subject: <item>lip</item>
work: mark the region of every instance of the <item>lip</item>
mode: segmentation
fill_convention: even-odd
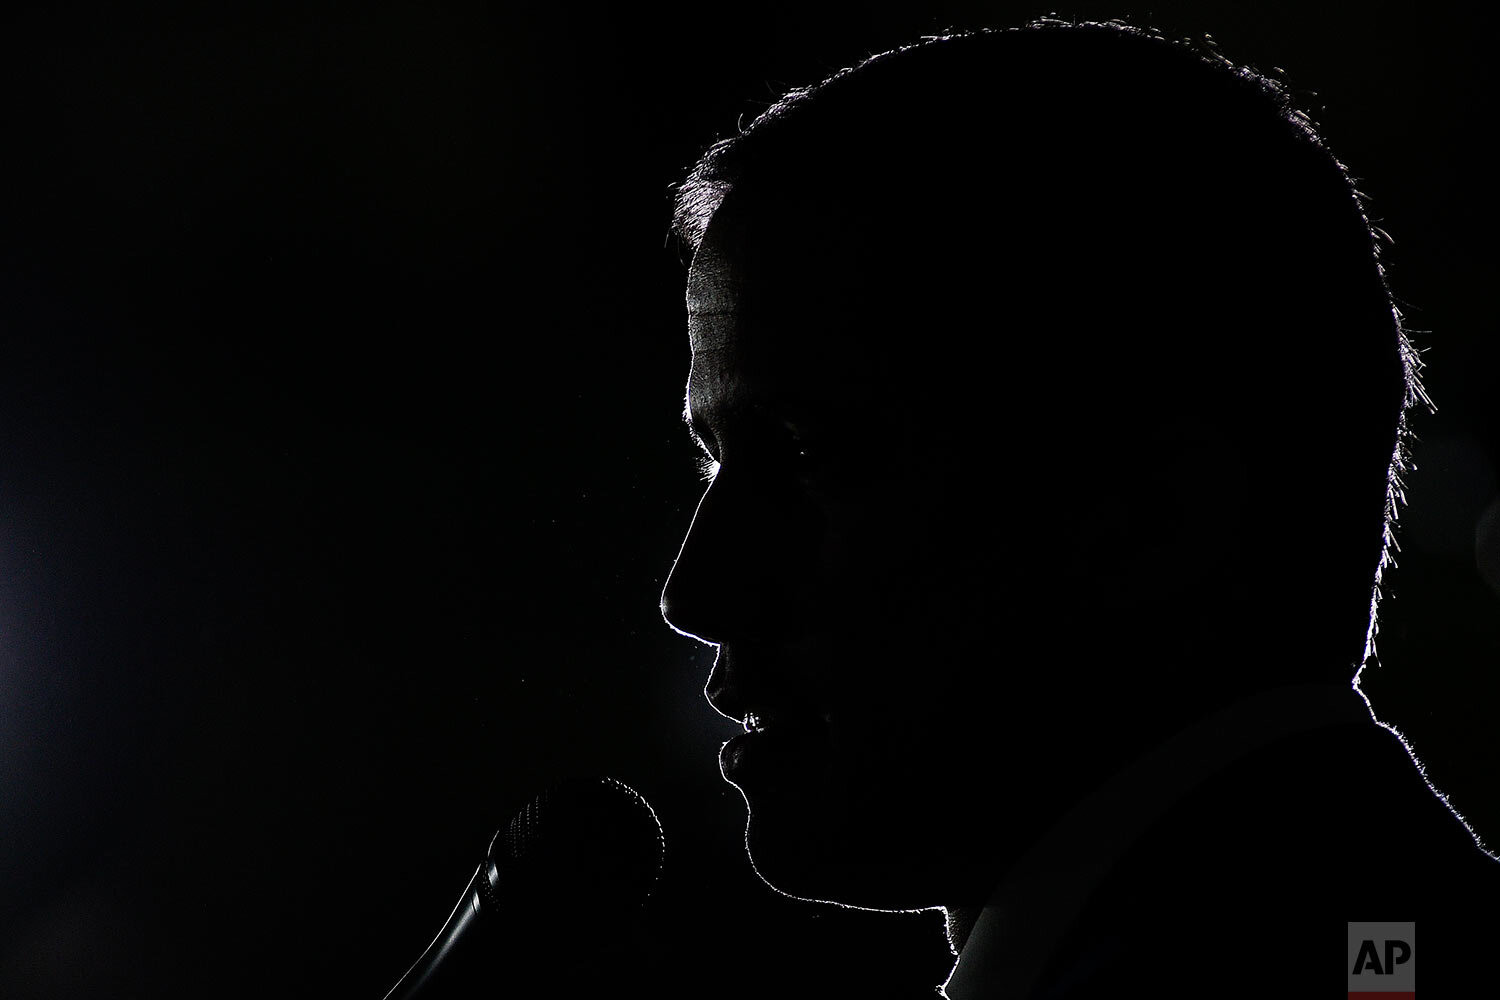
[[[818,724],[816,719],[805,713],[798,715],[783,712],[752,709],[745,712],[740,721],[746,733],[763,732],[770,730],[778,731],[790,728],[808,728]]]
[[[775,790],[800,774],[805,774],[828,750],[827,730],[821,723],[777,720],[773,717],[760,728],[741,733],[728,741],[721,747],[719,757],[721,773],[724,779],[740,787],[750,787],[759,790]]]
[[[720,645],[704,689],[705,698],[717,713],[741,723],[752,714],[763,721],[786,713],[787,707],[797,704],[796,693],[777,681],[785,671],[768,668],[768,664],[786,664],[786,654],[767,648],[726,643]]]
[[[778,728],[790,724],[800,725],[820,720],[818,704],[807,697],[807,692],[786,680],[803,674],[796,659],[783,650],[770,647],[748,647],[726,643],[720,645],[704,689],[704,696],[711,707],[720,715],[743,726],[752,717],[760,723],[754,729]]]

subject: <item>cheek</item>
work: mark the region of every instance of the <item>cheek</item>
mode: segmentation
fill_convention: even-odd
[[[922,593],[937,583],[935,547],[931,534],[932,516],[909,491],[891,490],[839,504],[825,501],[819,505],[822,525],[813,569],[827,588],[828,607],[857,620],[862,618],[877,626],[890,626],[893,613],[904,620]]]

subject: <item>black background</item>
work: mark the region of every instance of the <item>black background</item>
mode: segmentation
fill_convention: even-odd
[[[733,731],[700,698],[711,655],[661,624],[657,596],[700,489],[679,417],[686,364],[680,253],[666,240],[670,187],[702,148],[781,92],[879,50],[951,27],[1017,24],[1049,8],[1013,3],[625,7],[381,2],[343,5],[8,8],[0,24],[0,941],[0,995],[382,995],[436,929],[497,825],[544,784],[567,775],[612,774],[654,802],[666,829],[669,862],[655,909],[660,954],[620,978],[671,975],[666,995],[788,994],[874,980],[894,995],[947,961],[936,913],[891,917],[792,904],[758,883],[739,850],[743,803],[717,776],[716,746]],[[1284,71],[1396,241],[1385,259],[1426,359],[1437,415],[1425,416],[1380,651],[1365,688],[1480,832],[1500,831],[1494,727],[1500,572],[1484,583],[1476,530],[1497,518],[1497,423],[1489,24],[1463,8],[1412,3],[1348,6],[1283,3],[1074,4],[1061,14],[1152,22],[1173,35],[1211,33],[1229,57]],[[580,949],[596,930],[579,904]]]

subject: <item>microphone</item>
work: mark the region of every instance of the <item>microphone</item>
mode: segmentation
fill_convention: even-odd
[[[488,851],[441,931],[384,1000],[434,1000],[443,996],[494,995],[495,982],[528,987],[545,976],[607,975],[609,966],[630,960],[634,926],[661,869],[665,843],[658,818],[646,800],[632,789],[611,777],[570,781],[548,788],[495,833]],[[588,907],[588,924],[597,936],[586,941],[568,940],[564,932],[581,906]]]

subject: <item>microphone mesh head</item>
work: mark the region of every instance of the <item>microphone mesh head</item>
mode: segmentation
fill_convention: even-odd
[[[498,870],[496,890],[512,904],[561,915],[586,902],[596,909],[627,911],[644,903],[660,873],[664,851],[664,837],[657,816],[644,798],[623,783],[609,777],[568,781],[549,788],[522,809],[495,835],[488,855]]]

